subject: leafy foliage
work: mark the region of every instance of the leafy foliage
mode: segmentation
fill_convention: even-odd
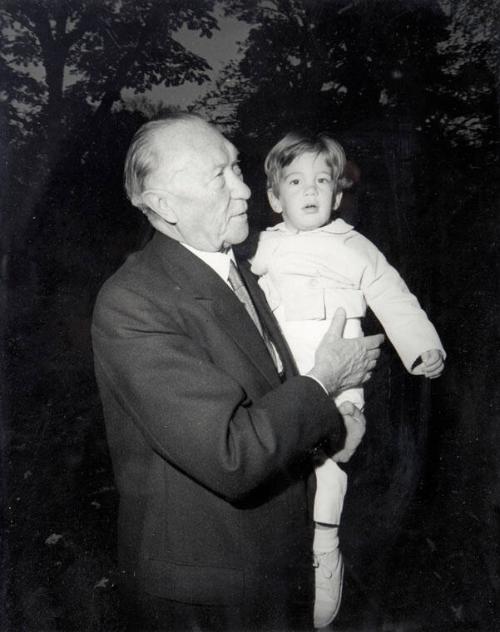
[[[113,106],[119,101],[122,89],[129,88],[140,94],[157,85],[173,86],[187,81],[204,82],[207,78],[208,63],[181,45],[174,37],[181,25],[199,32],[201,37],[210,37],[217,24],[212,12],[215,0],[73,0],[5,0],[0,6],[0,69],[5,80],[0,96],[6,104],[5,118],[10,128],[6,156],[13,185],[6,203],[6,208],[16,208],[17,212],[8,216],[1,239],[3,250],[24,248],[29,226],[40,214],[45,214],[43,200],[56,174],[60,175],[58,164],[68,163],[67,150],[71,151],[70,168],[74,170],[94,133],[98,134]],[[27,153],[36,168],[27,170],[25,160]]]
[[[444,71],[453,81],[442,87],[456,103],[458,111],[447,116],[444,127],[453,144],[467,144],[478,147],[487,145],[489,131],[494,124],[495,110],[488,112],[488,101],[492,102],[495,88],[498,95],[500,85],[500,0],[494,0],[471,2],[467,0],[442,0],[441,4],[449,17],[447,28],[447,37],[438,43],[438,50],[443,59]],[[500,123],[500,105],[497,97],[496,108],[496,123]]]
[[[391,124],[407,119],[416,131],[447,136],[451,142],[487,143],[495,124],[490,119],[495,96],[494,81],[499,56],[498,3],[461,1],[447,3],[456,7],[454,15],[448,15],[439,1],[408,2],[403,0],[364,1],[254,0],[248,3],[238,0],[225,0],[226,12],[249,21],[254,25],[242,49],[243,56],[240,62],[228,64],[215,89],[203,101],[203,106],[228,128],[244,130],[244,135],[262,139],[273,138],[285,128],[309,126],[319,129],[342,129],[363,123],[379,121]],[[451,69],[460,66],[464,71],[461,81],[451,75]]]
[[[210,37],[217,23],[211,12],[215,0],[191,0],[187,2],[176,0],[147,0],[138,3],[133,0],[68,0],[64,2],[57,0],[8,0],[3,2],[0,11],[2,42],[2,62],[10,70],[5,89],[11,98],[19,99],[24,95],[23,104],[30,109],[46,105],[49,121],[62,118],[62,102],[65,97],[82,102],[89,100],[96,104],[107,102],[108,106],[118,99],[122,88],[132,88],[140,94],[155,85],[173,86],[186,81],[204,82],[207,78],[208,65],[205,60],[185,49],[173,36],[182,25],[200,32],[201,36]]]

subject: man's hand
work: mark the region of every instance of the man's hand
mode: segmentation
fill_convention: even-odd
[[[441,351],[436,349],[432,349],[425,352],[421,355],[422,363],[422,372],[428,379],[432,379],[436,378],[440,376],[444,368],[444,361],[443,356]]]
[[[330,394],[335,395],[348,388],[358,387],[363,383],[370,379],[373,370],[380,353],[379,347],[385,339],[382,334],[350,339],[341,338],[345,326],[346,316],[345,311],[339,307],[336,313],[331,325],[322,340],[315,354],[315,365],[308,374],[318,380]]]
[[[352,457],[360,443],[365,433],[366,427],[366,419],[359,409],[355,405],[347,401],[341,404],[338,408],[343,417],[346,429],[346,437],[344,447],[331,458],[335,461],[345,463]]]

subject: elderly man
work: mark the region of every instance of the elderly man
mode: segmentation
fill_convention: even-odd
[[[312,455],[317,447],[329,443],[329,449],[355,448],[364,431],[364,419],[356,411],[342,419],[329,395],[368,380],[378,356],[382,335],[355,340],[342,340],[343,317],[340,313],[316,354],[316,364],[308,376],[298,376],[289,352],[257,284],[245,265],[238,266],[230,247],[247,239],[247,202],[251,192],[243,182],[235,147],[216,129],[195,115],[180,114],[144,125],[134,137],[125,163],[126,189],[131,202],[145,212],[156,231],[146,248],[130,257],[101,290],[94,313],[93,333],[96,373],[102,399],[111,454],[119,495],[119,562],[132,630],[312,630],[313,578],[312,555],[312,525],[308,505]]]

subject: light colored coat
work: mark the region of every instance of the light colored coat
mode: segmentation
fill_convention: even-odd
[[[259,282],[272,309],[280,321],[319,321],[332,319],[338,306],[346,310],[351,335],[362,335],[361,322],[368,305],[376,315],[406,368],[410,372],[419,372],[412,368],[417,359],[425,350],[438,349],[445,355],[439,336],[426,314],[397,271],[387,261],[377,247],[342,219],[336,219],[325,226],[311,231],[293,232],[282,223],[261,233],[257,251],[252,261],[252,271],[260,277]]]

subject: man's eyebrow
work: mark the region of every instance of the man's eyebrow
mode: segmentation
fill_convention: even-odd
[[[227,161],[223,160],[220,160],[215,163],[211,166],[207,165],[206,170],[207,168],[207,173],[214,174],[216,174],[221,171],[225,169],[227,165]]]
[[[218,163],[213,166],[212,170],[214,173],[224,169],[228,166],[231,166],[239,162],[239,154],[236,153],[234,156],[230,156],[227,160],[222,161]]]

